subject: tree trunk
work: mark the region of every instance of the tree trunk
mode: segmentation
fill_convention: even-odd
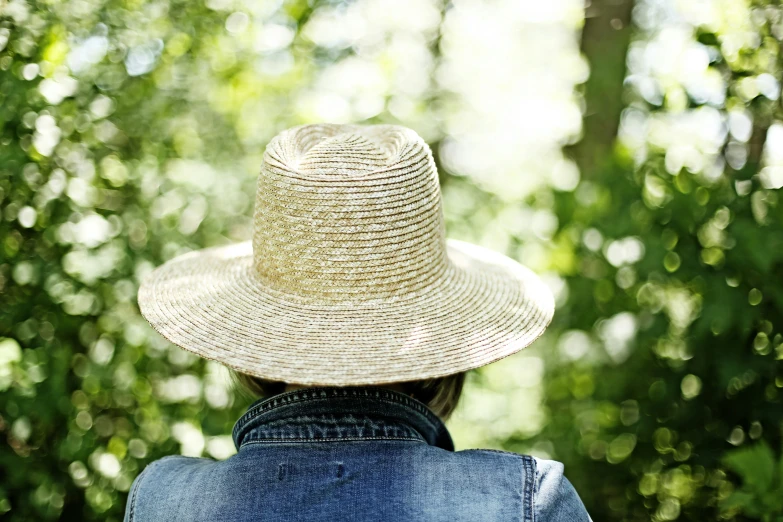
[[[624,82],[626,71],[626,57],[632,33],[631,15],[635,0],[586,0],[585,21],[581,41],[581,51],[589,63],[590,75],[584,87],[586,110],[583,120],[583,137],[579,142],[566,148],[566,153],[572,157],[579,168],[583,178],[589,179],[610,160],[618,130],[621,112],[624,106],[623,100]]]

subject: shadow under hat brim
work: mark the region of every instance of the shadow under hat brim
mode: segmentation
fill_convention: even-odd
[[[409,381],[444,376],[480,367],[506,357],[532,344],[544,331],[555,313],[552,292],[533,272],[504,255],[462,241],[447,240],[448,270],[436,283],[412,293],[388,297],[339,300],[281,292],[261,281],[254,271],[251,242],[196,251],[178,257],[155,269],[142,283],[138,298],[141,311],[152,327],[171,342],[202,357],[219,362],[242,373],[273,380],[308,385],[362,385]]]

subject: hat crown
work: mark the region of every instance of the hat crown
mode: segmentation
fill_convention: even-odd
[[[341,299],[356,296],[386,296],[409,293],[433,283],[445,273],[448,266],[444,225],[437,171],[429,148],[415,132],[404,127],[389,125],[362,126],[319,124],[296,127],[279,134],[267,146],[258,182],[254,219],[253,258],[257,274],[267,285],[285,292]]]

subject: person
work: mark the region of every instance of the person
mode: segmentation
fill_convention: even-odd
[[[527,347],[546,330],[554,314],[553,294],[533,272],[502,254],[446,237],[438,176],[430,149],[414,131],[400,126],[319,124],[294,127],[276,136],[267,146],[257,184],[252,241],[188,253],[159,266],[142,283],[137,301],[144,316],[159,333],[176,345],[228,366],[245,386],[262,395],[237,422],[232,433],[238,453],[223,461],[172,455],[149,464],[131,485],[125,522],[169,521],[536,521],[590,521],[589,515],[558,462],[496,450],[456,450],[444,422],[461,395],[465,372],[489,364]]]

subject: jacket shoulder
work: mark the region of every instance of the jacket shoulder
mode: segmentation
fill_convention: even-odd
[[[149,520],[147,513],[152,508],[151,501],[159,498],[164,499],[167,495],[171,485],[170,476],[179,475],[188,470],[195,470],[205,467],[211,467],[217,463],[213,460],[202,458],[188,457],[180,455],[170,455],[152,462],[146,466],[133,482],[130,489],[125,511],[124,522],[137,522],[141,520]]]
[[[540,522],[557,521],[580,522],[590,522],[591,520],[582,502],[573,486],[564,475],[564,465],[560,462],[532,457],[535,464],[535,482],[534,505],[535,521]]]
[[[522,468],[522,477],[524,494],[526,501],[526,511],[535,513],[533,519],[537,522],[592,522],[581,500],[573,486],[564,475],[564,465],[559,462],[511,452],[498,450],[479,449],[463,451],[458,453],[472,454],[472,458],[497,459],[501,462],[514,463]]]

